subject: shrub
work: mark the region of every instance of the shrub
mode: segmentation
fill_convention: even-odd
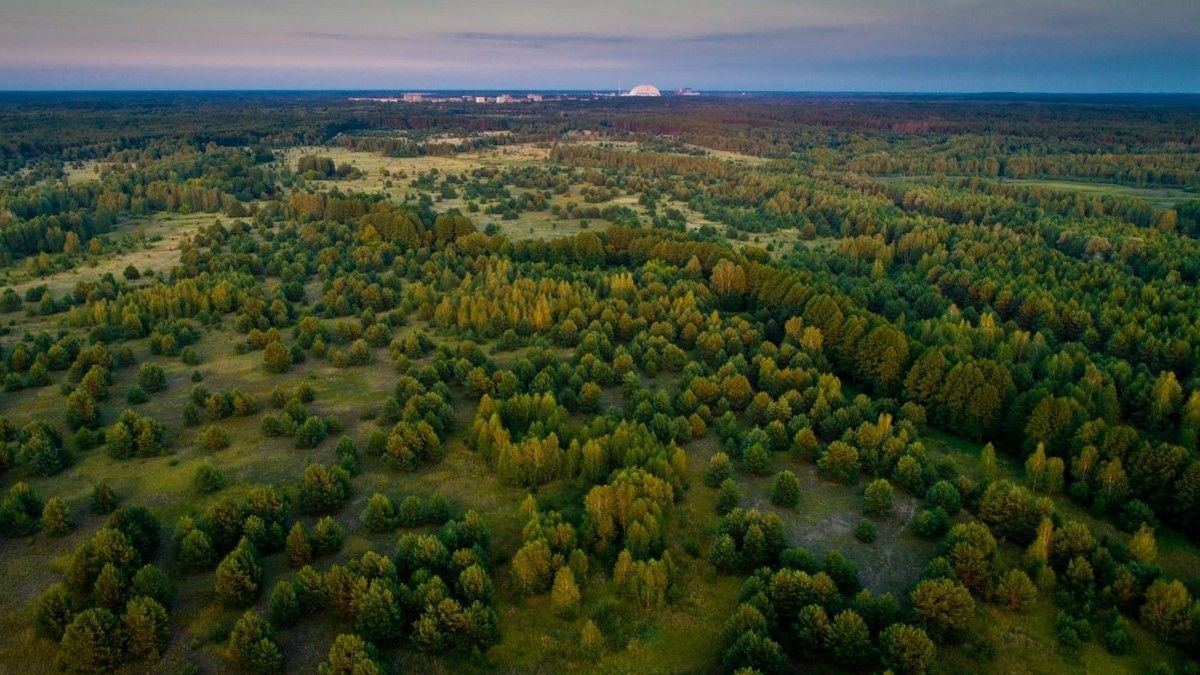
[[[222,473],[217,469],[210,465],[201,465],[196,470],[193,476],[192,483],[193,488],[197,494],[204,495],[215,493],[224,487],[225,479]]]
[[[125,396],[126,402],[132,405],[139,405],[148,401],[149,399],[149,393],[139,384],[135,383],[128,388]]]
[[[107,483],[102,482],[96,484],[93,488],[90,498],[90,505],[91,511],[95,514],[108,514],[113,512],[116,508],[118,501],[118,497],[116,493]]]
[[[856,527],[854,531],[854,535],[857,540],[863,543],[871,543],[875,541],[877,537],[877,529],[873,521],[863,519]]]
[[[147,363],[140,366],[138,373],[138,383],[145,391],[153,393],[160,391],[166,387],[166,379],[165,372],[162,367],[155,364]]]
[[[311,464],[306,467],[301,479],[299,491],[299,505],[302,512],[311,514],[335,512],[340,509],[350,493],[350,476],[347,471],[336,465],[330,468],[320,464]]]
[[[197,440],[201,447],[210,452],[215,452],[229,447],[230,443],[227,433],[220,427],[214,424],[210,424],[203,429],[198,435]]]
[[[909,528],[920,537],[933,540],[941,536],[949,529],[950,521],[946,512],[939,507],[922,510],[910,521]]]

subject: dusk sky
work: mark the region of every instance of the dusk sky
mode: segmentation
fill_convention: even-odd
[[[572,89],[613,88],[648,82],[664,87],[741,90],[1149,92],[1200,92],[1200,0],[741,0],[634,0],[582,2],[526,0],[204,0],[0,0],[0,89]]]

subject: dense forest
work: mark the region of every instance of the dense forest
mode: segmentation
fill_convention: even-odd
[[[1200,673],[1200,97],[715,96],[574,100],[492,105],[372,102],[331,94],[0,94],[0,661],[30,672],[728,672],[1087,672]]]

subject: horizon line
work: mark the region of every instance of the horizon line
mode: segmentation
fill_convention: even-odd
[[[538,93],[548,92],[563,93],[607,93],[625,91],[628,89],[605,87],[562,88],[547,87],[537,88],[515,87],[450,87],[440,88],[395,86],[363,88],[291,88],[287,87],[173,88],[57,88],[45,89],[0,87],[0,94],[109,93],[117,94],[152,93],[373,93],[384,92],[429,93],[519,92]],[[663,89],[661,98],[685,97],[674,93],[679,89],[686,89],[698,94],[798,94],[915,95],[956,95],[981,96],[1004,95],[1112,96],[1200,96],[1200,90],[1032,90],[1010,89],[985,90],[959,89],[930,90],[911,89],[756,89],[676,87]],[[632,98],[651,99],[660,97],[632,97]]]

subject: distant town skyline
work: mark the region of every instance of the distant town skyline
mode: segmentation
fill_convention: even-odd
[[[312,0],[243,2],[231,0],[0,0],[0,89],[278,89],[517,90],[626,88],[646,81],[663,89],[932,92],[1200,92],[1200,3],[1195,0],[1010,0],[1004,3],[975,0],[747,0],[740,2],[685,0],[590,2],[499,0],[483,3],[460,0],[363,0],[334,3]]]

